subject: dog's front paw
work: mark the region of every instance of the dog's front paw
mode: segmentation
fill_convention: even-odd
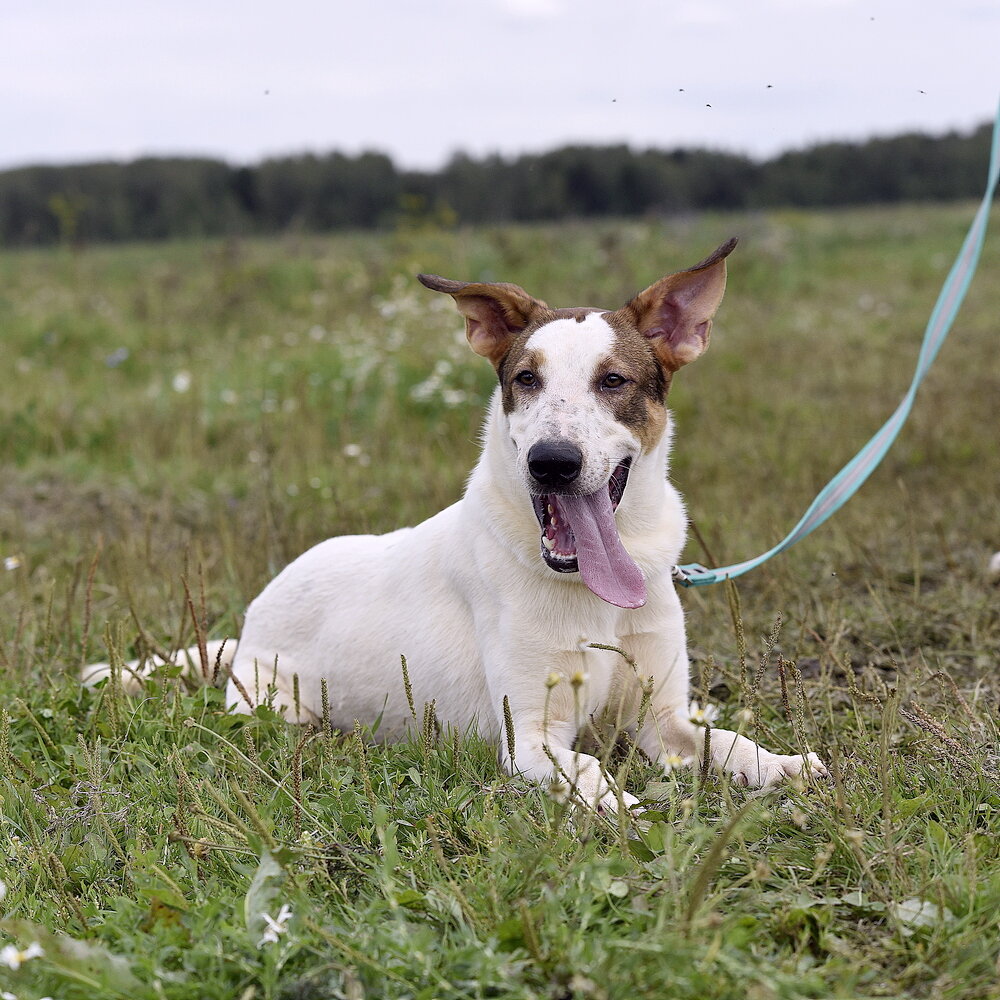
[[[767,789],[788,779],[801,778],[807,779],[828,777],[829,772],[826,766],[814,752],[803,755],[780,755],[761,750],[741,767],[733,771],[733,781],[741,786]]]
[[[637,813],[642,811],[639,799],[623,790],[620,792],[621,798],[619,803],[619,793],[612,789],[597,802],[596,812],[607,815],[615,815],[619,810],[619,805],[627,813]]]
[[[572,788],[573,798],[576,803],[604,814],[616,814],[620,807],[628,813],[639,805],[639,799],[625,791],[616,789],[606,775],[596,759],[584,760],[585,755],[579,755],[580,763]]]

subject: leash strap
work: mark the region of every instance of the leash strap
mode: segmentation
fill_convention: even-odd
[[[708,569],[697,563],[675,566],[672,571],[675,581],[686,587],[706,585],[737,577],[755,568],[808,535],[850,499],[879,464],[895,440],[911,410],[917,390],[950,330],[976,269],[984,240],[992,200],[1000,175],[1000,107],[994,125],[986,191],[957,258],[942,288],[926,329],[913,379],[907,392],[896,410],[865,446],[821,491],[793,530],[779,543],[758,557],[722,568]]]

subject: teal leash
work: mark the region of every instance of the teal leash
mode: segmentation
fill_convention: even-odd
[[[907,392],[894,413],[861,450],[821,491],[798,523],[782,541],[760,556],[722,568],[708,569],[697,563],[675,566],[672,571],[675,581],[686,587],[706,585],[737,577],[757,567],[805,537],[822,524],[850,499],[880,463],[898,435],[911,410],[916,393],[951,328],[976,269],[981,252],[993,197],[1000,175],[1000,107],[994,125],[986,191],[957,258],[943,286],[927,326],[913,379]]]

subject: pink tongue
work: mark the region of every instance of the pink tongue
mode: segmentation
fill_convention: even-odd
[[[558,500],[575,538],[579,570],[584,583],[596,595],[607,602],[623,608],[638,608],[646,603],[646,586],[641,571],[623,546],[617,530],[608,490],[604,488],[588,496],[559,496]]]

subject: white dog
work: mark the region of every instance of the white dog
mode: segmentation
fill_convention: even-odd
[[[714,314],[723,296],[731,240],[695,267],[662,278],[615,312],[589,308],[552,309],[514,284],[464,283],[421,274],[424,286],[451,295],[465,319],[470,348],[493,363],[498,379],[483,431],[484,449],[461,500],[422,524],[380,536],[346,536],[323,541],[287,566],[250,605],[231,667],[228,699],[242,711],[267,688],[288,717],[319,718],[325,678],[331,721],[343,730],[381,718],[378,738],[399,736],[413,723],[399,659],[405,656],[416,704],[434,702],[438,720],[464,729],[471,726],[497,740],[507,766],[536,782],[563,777],[587,805],[614,809],[637,799],[615,788],[597,758],[573,749],[590,728],[631,729],[640,747],[654,760],[702,757],[706,730],[689,719],[689,672],[682,610],[670,574],[684,543],[686,523],[680,496],[666,478],[670,433],[665,397],[675,371],[705,351]],[[715,729],[707,743],[712,761],[746,785],[768,786],[788,776],[827,774],[817,755],[777,755],[732,732]],[[641,728],[634,732],[645,689],[648,705]],[[505,700],[513,730],[505,733]]]

